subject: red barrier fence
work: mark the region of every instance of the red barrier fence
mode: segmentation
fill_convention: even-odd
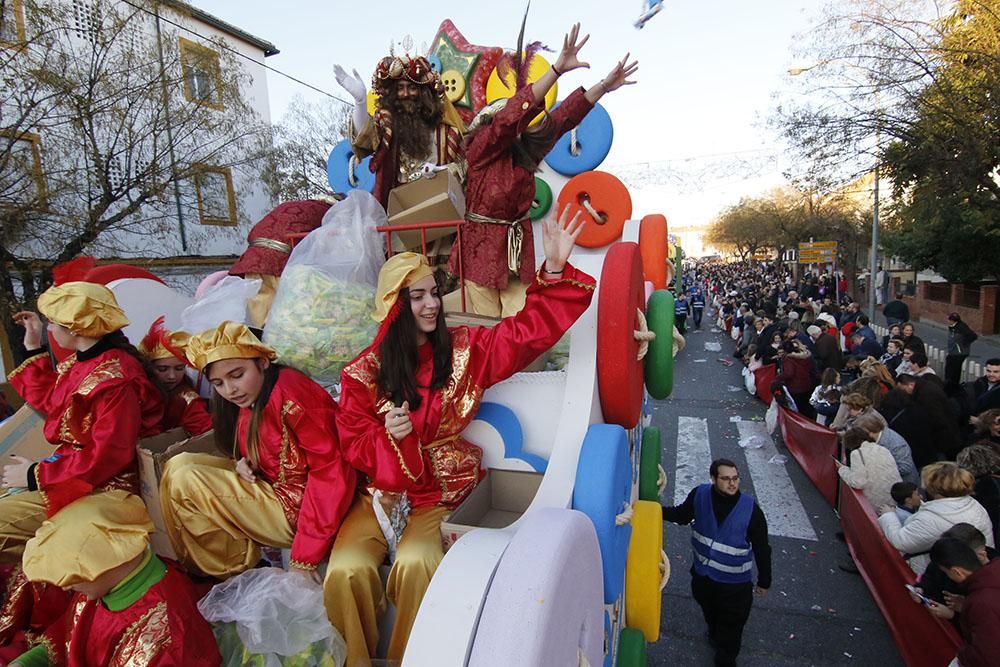
[[[779,412],[779,421],[785,445],[808,477],[831,506],[836,507],[837,499],[837,487],[839,479],[834,460],[840,450],[836,433],[812,420],[782,407]]]
[[[959,635],[950,624],[933,616],[920,604],[914,602],[905,588],[906,584],[915,584],[916,576],[899,554],[886,539],[877,521],[875,513],[861,492],[843,483],[841,490],[840,516],[848,547],[860,572],[889,626],[896,644],[906,664],[910,667],[945,667],[954,658],[961,642]]]
[[[772,398],[772,394],[770,388],[771,384],[777,375],[777,366],[774,364],[768,364],[754,371],[756,394],[765,404],[770,405]]]

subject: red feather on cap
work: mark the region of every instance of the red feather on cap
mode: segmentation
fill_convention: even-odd
[[[96,261],[94,257],[88,256],[81,256],[55,266],[52,271],[54,285],[60,285],[68,282],[83,281],[87,273],[96,266]]]
[[[162,315],[152,323],[149,330],[142,340],[140,346],[150,354],[156,347],[159,344],[176,357],[192,367],[185,353],[171,344],[168,331],[165,328],[165,316]]]

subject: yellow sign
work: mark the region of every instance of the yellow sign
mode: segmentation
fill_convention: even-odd
[[[833,241],[827,241],[825,242],[805,242],[799,244],[799,264],[806,264],[816,263],[821,264],[835,263],[837,255],[837,242]]]

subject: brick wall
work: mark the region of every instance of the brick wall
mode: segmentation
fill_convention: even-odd
[[[981,285],[979,291],[979,307],[971,307],[959,304],[961,300],[961,291],[964,286],[960,284],[951,284],[950,299],[946,302],[942,300],[929,298],[932,292],[940,292],[940,287],[932,288],[930,282],[919,282],[916,297],[904,297],[904,302],[908,305],[912,319],[923,321],[932,321],[947,326],[947,315],[956,311],[968,325],[981,336],[996,333],[995,328],[998,294],[998,285]]]

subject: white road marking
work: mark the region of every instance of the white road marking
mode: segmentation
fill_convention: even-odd
[[[762,438],[765,442],[765,446],[755,449],[743,448],[756,499],[767,519],[769,532],[771,535],[817,541],[817,537],[800,498],[791,481],[784,464],[769,463],[770,459],[779,454],[763,422],[741,421],[736,423],[741,444],[753,438]]]
[[[675,487],[674,500],[675,505],[682,503],[692,489],[709,479],[709,468],[712,460],[709,439],[707,419],[679,416],[677,434]]]

